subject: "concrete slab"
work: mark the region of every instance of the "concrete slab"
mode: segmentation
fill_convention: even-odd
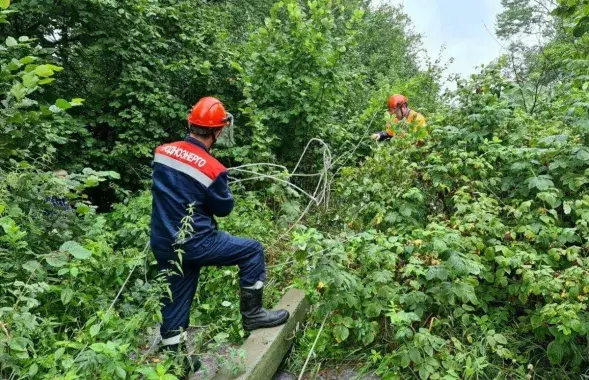
[[[310,305],[308,301],[305,297],[304,291],[297,289],[290,289],[282,298],[274,309],[284,309],[288,310],[290,314],[290,318],[284,325],[273,328],[255,330],[241,347],[245,352],[245,372],[236,378],[239,380],[268,380],[272,378],[286,354],[291,346],[297,326],[304,321]],[[233,378],[222,371],[215,376],[214,380],[227,380]]]

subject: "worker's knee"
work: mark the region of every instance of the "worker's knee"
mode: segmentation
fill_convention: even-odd
[[[252,248],[254,252],[254,256],[259,257],[263,260],[264,256],[264,250],[262,245],[260,242],[256,240],[252,240]]]
[[[250,247],[246,260],[240,264],[240,286],[250,286],[254,284],[258,281],[264,281],[266,277],[266,272],[264,252],[263,246],[260,242],[253,240],[249,240]]]
[[[248,255],[248,264],[255,266],[261,266],[265,270],[265,260],[264,251],[263,247],[261,243],[255,240],[251,240],[250,243],[251,244],[250,251]]]

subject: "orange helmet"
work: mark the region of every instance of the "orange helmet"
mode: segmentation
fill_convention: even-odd
[[[214,128],[228,126],[232,120],[232,114],[227,113],[222,103],[217,99],[213,97],[203,97],[194,106],[187,119],[190,124],[200,127],[210,128]]]
[[[399,106],[406,105],[408,104],[408,100],[405,96],[398,94],[391,96],[388,100],[388,106],[389,110],[396,110]]]

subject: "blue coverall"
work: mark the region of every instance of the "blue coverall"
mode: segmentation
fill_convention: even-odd
[[[209,154],[208,150],[201,142],[189,136],[185,140],[160,146],[156,149],[153,164],[153,181],[152,190],[153,200],[151,220],[151,247],[155,255],[160,270],[170,270],[171,274],[167,277],[173,298],[165,297],[162,311],[163,319],[161,334],[163,339],[179,336],[180,331],[188,328],[190,309],[197,287],[200,269],[204,266],[222,266],[239,265],[240,287],[248,287],[266,279],[264,254],[262,245],[254,240],[239,238],[217,230],[217,225],[214,216],[225,217],[233,210],[234,201],[228,186],[228,177],[226,168]],[[188,215],[190,207],[192,211],[190,222],[193,231],[180,242],[178,237],[182,219]],[[182,248],[182,275],[178,271],[174,263],[179,260],[175,249]]]

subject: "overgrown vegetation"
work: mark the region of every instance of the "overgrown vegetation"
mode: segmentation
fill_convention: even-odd
[[[272,302],[290,286],[305,288],[314,305],[307,325],[299,333],[287,367],[297,372],[314,346],[308,373],[345,362],[365,367],[386,379],[581,378],[588,375],[589,219],[589,125],[588,104],[589,4],[586,0],[506,1],[497,26],[508,53],[467,80],[460,80],[457,91],[442,98],[443,63],[418,59],[420,37],[411,32],[407,16],[394,7],[375,8],[360,0],[207,2],[196,0],[137,1],[65,0],[52,2],[0,0],[0,89],[0,377],[9,379],[140,378],[176,378],[169,370],[172,357],[157,363],[145,353],[146,332],[159,321],[159,299],[166,291],[147,246],[151,205],[149,160],[156,145],[182,137],[186,112],[201,95],[218,95],[235,112],[237,146],[214,151],[230,167],[262,161],[297,169],[297,173],[324,173],[319,206],[285,183],[260,177],[232,184],[238,206],[231,216],[220,221],[220,228],[262,241],[266,248]],[[243,339],[236,295],[237,271],[210,267],[203,273],[190,324],[199,326],[196,345],[202,353],[216,344]],[[386,97],[395,92],[405,93],[428,118],[428,132],[372,146],[365,137],[382,127]],[[273,174],[315,195],[319,176],[293,176],[258,166],[250,174]],[[535,47],[506,43],[540,30],[543,37]],[[331,148],[331,161],[320,144],[312,145],[299,164],[299,158],[311,138],[320,138]],[[68,169],[66,179],[56,176],[54,169]]]

